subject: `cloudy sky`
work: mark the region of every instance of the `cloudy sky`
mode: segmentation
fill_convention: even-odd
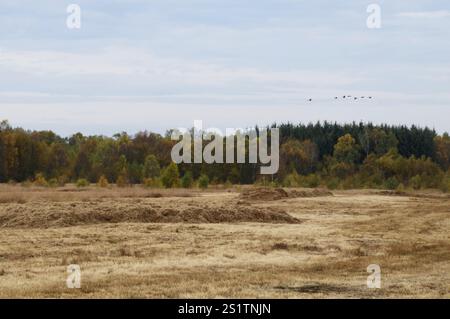
[[[51,129],[66,136],[78,131],[90,134],[111,134],[122,131],[133,133],[144,129],[160,132],[177,127],[191,127],[196,119],[203,120],[206,127],[244,127],[284,122],[306,122],[321,120],[344,122],[364,120],[380,123],[428,125],[440,132],[450,131],[450,7],[448,0],[389,0],[383,1],[341,0],[87,0],[0,0],[0,118],[8,119],[12,125],[33,129]],[[369,15],[366,11],[371,2],[381,5],[382,29],[369,29],[365,23]],[[77,3],[81,8],[81,29],[67,29],[67,5]],[[372,100],[334,100],[343,95],[374,96]]]

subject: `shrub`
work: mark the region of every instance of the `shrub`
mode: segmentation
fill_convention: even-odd
[[[145,178],[143,181],[143,183],[144,187],[153,188],[158,188],[162,186],[161,180],[158,178]]]
[[[88,180],[83,178],[81,178],[77,180],[76,185],[76,186],[80,188],[83,187],[88,187],[90,184]]]
[[[69,179],[66,175],[62,175],[57,178],[58,184],[58,186],[62,187],[66,186],[65,185],[69,180]]]
[[[161,181],[164,187],[169,188],[175,187],[179,185],[179,175],[178,166],[174,163],[173,162],[170,164],[164,170],[161,179]]]
[[[29,180],[25,180],[27,181],[23,181],[21,184],[22,187],[30,187],[34,184]]]
[[[181,180],[181,184],[183,188],[191,188],[193,184],[193,180],[192,173],[190,172],[186,172]]]
[[[98,186],[102,188],[105,188],[109,186],[109,182],[107,178],[103,175],[99,178],[99,179],[97,183]]]
[[[299,187],[301,184],[301,180],[300,176],[295,169],[294,171],[293,169],[292,173],[286,176],[283,181],[283,186],[288,187]]]
[[[228,189],[233,187],[233,184],[228,180],[227,180],[224,185],[224,188]]]
[[[311,188],[315,188],[319,186],[320,185],[320,181],[319,177],[315,174],[311,174],[304,177],[303,176],[303,181],[302,186],[308,187]]]
[[[441,184],[439,188],[442,192],[447,193],[450,191],[450,176],[445,176],[442,180]]]
[[[48,181],[48,185],[51,187],[55,187],[59,186],[58,180],[55,178],[53,178]]]
[[[43,175],[44,174],[39,173],[37,175],[36,173],[35,179],[33,183],[35,186],[42,187],[47,187],[48,185],[48,183]]]
[[[399,192],[403,192],[405,191],[405,187],[403,183],[401,183],[397,186],[396,191]]]
[[[128,181],[126,177],[125,178],[124,174],[122,174],[118,176],[116,180],[116,184],[117,186],[122,188],[128,186]]]
[[[198,182],[198,186],[202,189],[207,189],[209,184],[209,179],[207,175],[203,174],[199,177]]]
[[[341,184],[342,188],[346,190],[353,189],[355,189],[355,181],[353,177],[348,177],[344,179]]]
[[[400,184],[396,177],[391,177],[387,179],[385,183],[385,187],[390,190],[395,190]]]
[[[339,179],[337,178],[329,178],[331,179],[327,180],[326,185],[328,189],[333,190],[340,188],[339,187]]]
[[[415,175],[417,176],[412,177],[409,182],[410,186],[414,189],[417,190],[421,189],[422,185],[422,180],[420,175]]]
[[[448,193],[450,188],[449,183],[447,181],[443,181],[440,187],[439,187],[442,192],[444,193]]]

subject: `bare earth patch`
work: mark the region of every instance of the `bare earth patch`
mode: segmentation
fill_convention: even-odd
[[[43,228],[109,223],[122,223],[126,222],[143,223],[230,223],[249,222],[272,223],[299,223],[300,221],[282,210],[234,205],[222,206],[206,205],[194,205],[182,207],[166,207],[146,201],[139,202],[123,200],[109,200],[105,201],[53,203],[46,202],[36,206],[36,203],[4,205],[0,207],[0,227]]]
[[[271,201],[290,198],[309,197],[334,196],[330,191],[323,189],[302,189],[286,190],[282,188],[266,188],[260,187],[258,188],[250,188],[246,189],[241,192],[240,197],[242,200],[253,201]]]

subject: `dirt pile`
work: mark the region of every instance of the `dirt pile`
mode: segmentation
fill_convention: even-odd
[[[289,190],[287,191],[281,188],[251,188],[243,191],[240,195],[240,200],[255,201],[273,201],[277,200],[290,198],[309,197],[332,196],[334,195],[331,192],[325,189],[315,189]]]
[[[295,198],[304,197],[304,198],[311,197],[332,196],[334,194],[326,189],[317,188],[315,189],[295,190],[290,191],[289,193],[289,197]]]
[[[288,193],[283,189],[281,188],[250,188],[252,189],[247,189],[243,191],[240,195],[241,200],[258,201],[271,201],[283,199],[289,197]]]
[[[66,203],[48,203],[39,207],[28,205],[13,204],[0,208],[0,227],[19,228],[38,228],[61,227],[92,224],[133,222],[138,223],[229,223],[248,222],[271,223],[300,223],[300,221],[281,210],[233,205],[225,206],[211,206],[205,205],[176,207],[163,207],[156,205],[137,203],[133,205],[127,205],[119,203],[101,202],[68,202]]]

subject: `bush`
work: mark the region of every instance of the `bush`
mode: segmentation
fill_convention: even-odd
[[[301,180],[300,176],[295,169],[294,171],[293,169],[292,173],[286,176],[283,181],[283,186],[286,187],[299,187],[301,184]]]
[[[447,193],[450,191],[450,176],[445,176],[442,180],[441,184],[439,188],[442,192]]]
[[[29,180],[25,180],[27,181],[23,181],[21,184],[22,187],[30,187],[34,184]]]
[[[144,187],[151,188],[158,188],[162,187],[162,184],[160,179],[158,178],[145,178],[143,181],[143,183]]]
[[[55,187],[59,186],[58,180],[55,178],[53,178],[48,181],[48,185],[51,187]]]
[[[109,186],[109,182],[107,178],[103,175],[99,178],[99,179],[97,183],[98,186],[102,188],[105,188]]]
[[[123,175],[125,174],[122,174],[118,176],[116,180],[116,185],[121,188],[128,186],[128,183],[129,185],[127,178]]]
[[[398,188],[400,184],[396,177],[391,177],[387,179],[385,183],[385,187],[390,190],[394,190]]]
[[[310,188],[316,188],[320,185],[320,181],[319,177],[315,174],[311,174],[304,177],[303,176],[303,181],[302,186]]]
[[[193,184],[194,181],[193,180],[192,173],[190,172],[186,172],[181,180],[181,184],[183,188],[191,188]]]
[[[420,175],[416,175],[410,179],[409,184],[413,189],[417,190],[421,189],[422,185],[422,180]]]
[[[202,189],[207,189],[209,184],[209,179],[207,175],[203,174],[199,177],[198,182],[198,186]]]
[[[179,175],[178,166],[174,163],[173,162],[170,164],[164,170],[161,179],[161,181],[164,187],[169,188],[175,187],[179,185]]]
[[[450,188],[449,183],[445,181],[443,182],[442,183],[440,187],[440,190],[444,193],[448,193]]]
[[[233,184],[228,180],[227,180],[224,185],[224,188],[228,189],[233,187]]]
[[[334,190],[339,188],[339,179],[337,178],[330,178],[330,179],[326,181],[326,187],[331,190]]]
[[[91,184],[90,183],[87,179],[81,178],[77,180],[76,185],[76,186],[80,188],[83,187],[87,187]]]
[[[69,179],[66,175],[62,175],[57,178],[58,184],[58,186],[62,187],[66,186],[65,185],[69,180]]]
[[[405,187],[403,183],[401,183],[397,186],[396,191],[399,192],[403,192],[405,191]]]
[[[355,186],[355,181],[353,177],[347,177],[342,181],[341,185],[344,190],[348,190],[358,188],[356,187]]]
[[[35,186],[42,187],[47,187],[48,185],[48,183],[43,175],[44,174],[39,173],[37,175],[36,173],[35,179],[33,183]]]

